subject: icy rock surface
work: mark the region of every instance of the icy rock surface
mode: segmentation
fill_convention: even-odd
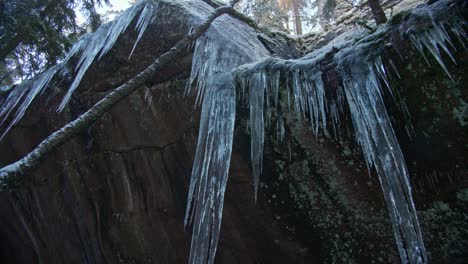
[[[376,169],[388,208],[398,249],[403,263],[427,263],[426,254],[411,193],[407,168],[383,101],[384,88],[391,92],[390,79],[398,74],[391,61],[382,61],[375,46],[383,45],[375,39],[386,39],[388,31],[393,30],[388,26],[379,27],[375,33],[366,36],[363,32],[345,33],[328,44],[296,60],[274,59],[258,38],[258,32],[247,25],[227,15],[223,15],[214,21],[209,30],[195,42],[190,80],[186,93],[196,93],[198,105],[202,107],[198,142],[189,189],[185,225],[193,224],[190,263],[213,263],[220,230],[225,191],[231,158],[236,107],[237,87],[250,110],[251,156],[256,194],[262,167],[265,126],[269,121],[264,111],[274,111],[279,103],[279,90],[285,88],[291,109],[310,122],[314,132],[329,137],[338,137],[343,133],[341,121],[346,112],[351,113],[356,140],[360,145],[368,167]],[[6,123],[8,118],[12,118],[2,136],[23,116],[27,108],[38,94],[44,93],[56,74],[75,57],[78,61],[75,69],[76,75],[58,110],[64,109],[91,64],[106,54],[113,46],[119,37],[139,14],[136,24],[137,37],[129,57],[157,12],[159,2],[167,2],[181,6],[187,11],[188,20],[180,21],[193,27],[201,23],[213,8],[200,0],[168,1],[141,0],[116,20],[99,28],[95,33],[83,37],[76,43],[63,63],[50,69],[34,80],[26,82],[8,91],[8,96],[0,105],[0,125]],[[455,61],[450,52],[454,47],[454,41],[458,41],[466,48],[465,22],[444,23],[444,18],[437,17],[438,10],[446,9],[451,1],[440,0],[429,8],[425,6],[413,11],[411,16],[424,18],[428,23],[403,22],[398,32],[408,39],[424,57],[429,52],[450,77],[443,60],[441,50]],[[320,62],[330,57],[341,78],[341,86],[332,91],[326,87]],[[276,130],[280,140],[284,135],[284,124],[278,121]]]
[[[276,98],[278,87],[268,88],[267,80],[274,79],[278,71],[286,80],[286,88],[293,98],[294,110],[310,120],[313,130],[317,134],[339,136],[341,127],[340,122],[346,107],[351,116],[355,132],[355,139],[361,147],[368,169],[374,168],[377,172],[389,213],[395,237],[402,263],[427,263],[427,256],[412,197],[408,171],[383,100],[383,94],[386,90],[394,97],[390,79],[400,77],[391,60],[383,63],[377,48],[383,44],[377,42],[388,38],[392,27],[387,25],[379,28],[374,34],[365,36],[359,31],[353,35],[345,33],[326,45],[296,60],[268,59],[240,67],[237,72],[241,82],[251,84],[248,88],[256,90],[263,85],[267,98]],[[398,33],[409,40],[425,58],[427,51],[431,54],[446,73],[451,78],[442,58],[441,51],[445,52],[454,63],[455,61],[449,50],[455,48],[454,41],[459,41],[462,47],[466,49],[466,37],[464,29],[464,22],[445,22],[444,18],[437,16],[441,10],[448,7],[450,1],[440,1],[429,8],[424,6],[414,10],[409,20],[402,23]],[[333,56],[332,61],[338,71],[342,85],[334,92],[324,88],[320,63],[328,57]],[[264,98],[251,90],[250,109],[260,107],[253,105],[264,102]],[[252,139],[263,140],[263,131],[252,131]],[[255,130],[263,130],[263,122],[256,121]],[[261,147],[251,156],[262,156]],[[264,116],[252,116],[250,120],[258,120]],[[327,124],[331,124],[332,129],[330,134]],[[254,171],[258,169],[253,162]],[[251,143],[258,146],[261,142]],[[257,115],[263,114],[256,110]],[[356,41],[357,36],[360,40]]]

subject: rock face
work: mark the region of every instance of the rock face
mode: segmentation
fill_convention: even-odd
[[[97,123],[63,146],[43,163],[40,168],[29,175],[20,189],[1,193],[0,202],[2,208],[0,258],[3,263],[187,263],[191,233],[183,225],[188,184],[198,134],[199,110],[194,107],[194,98],[183,95],[190,70],[191,54],[182,58],[149,81],[147,86],[117,105]],[[107,91],[128,80],[168,49],[188,31],[175,17],[188,15],[177,6],[168,5],[157,21],[150,26],[131,59],[127,59],[135,33],[130,30],[123,35],[110,54],[92,66],[64,114],[58,116],[49,110],[54,101],[45,108],[46,98],[38,98],[24,118],[1,143],[1,165],[22,157],[49,134],[90,107]],[[284,263],[288,261],[299,263],[313,261],[312,254],[279,224],[275,222],[273,213],[262,197],[254,204],[248,156],[243,155],[241,147],[237,147],[233,155],[230,183],[226,195],[225,217],[217,257],[218,263]],[[57,86],[67,87],[66,80]]]
[[[188,179],[195,149],[198,118],[191,99],[183,96],[185,79],[167,82],[150,88],[153,99],[151,103],[145,100],[145,91],[136,93],[116,107],[98,123],[82,134],[80,138],[68,143],[48,159],[27,181],[24,187],[19,190],[1,194],[2,222],[2,263],[119,263],[187,263],[190,235],[183,226]],[[239,150],[234,154],[230,185],[228,189],[224,226],[218,257],[220,263],[284,262],[290,259],[302,262],[304,246],[289,237],[288,233],[279,224],[272,222],[273,214],[262,198],[255,207],[250,189],[250,171],[248,163]],[[40,119],[32,113],[11,134],[2,144],[2,159],[7,160],[21,156],[52,128],[57,125],[56,120]],[[77,100],[84,99],[80,95]]]
[[[183,224],[188,184],[197,141],[199,109],[194,107],[194,97],[183,95],[190,69],[191,53],[149,80],[147,85],[120,103],[91,127],[53,153],[37,170],[27,176],[21,189],[0,192],[0,263],[187,263],[191,230],[185,230]],[[222,228],[216,263],[399,263],[399,257],[377,177],[365,167],[360,150],[349,140],[332,140],[315,136],[306,122],[300,123],[295,115],[285,115],[285,141],[278,141],[273,127],[266,127],[264,168],[258,202],[254,205],[248,135],[245,128],[247,115],[239,105],[230,175],[226,195]],[[397,84],[400,95],[397,101],[387,100],[390,113],[410,170],[416,205],[431,263],[463,263],[467,258],[468,189],[466,169],[468,153],[466,130],[467,92],[463,85],[467,82],[467,53],[461,46],[454,52],[458,64],[448,67],[455,81],[451,82],[433,60],[427,66],[419,53],[409,47],[398,66],[401,77]],[[126,59],[136,33],[128,29],[110,53],[91,67],[64,114],[58,115],[49,110],[57,101],[46,105],[46,98],[38,98],[23,119],[0,144],[0,165],[8,164],[26,154],[45,137],[90,107],[109,90],[127,81],[170,47],[188,31],[174,17],[187,15],[175,6],[168,5],[157,22],[150,25],[131,59]],[[297,53],[293,43],[282,35],[259,32],[260,41],[271,51],[284,58],[294,57]],[[415,132],[408,137],[405,128],[406,121],[395,105],[403,102],[408,106]],[[332,68],[326,72],[330,87],[336,82]],[[57,87],[67,87],[66,81]]]

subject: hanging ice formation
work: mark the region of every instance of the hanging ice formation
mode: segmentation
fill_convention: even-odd
[[[352,119],[357,141],[361,147],[368,167],[377,171],[388,209],[402,263],[427,263],[427,257],[411,193],[409,177],[404,158],[394,132],[383,101],[383,88],[391,90],[389,79],[391,75],[389,68],[383,63],[381,57],[373,50],[375,43],[371,42],[376,35],[385,40],[386,28],[382,28],[373,35],[356,42],[343,39],[305,56],[303,59],[293,60],[270,59],[241,67],[238,73],[243,83],[250,81],[250,89],[265,89],[266,97],[277,98],[278,87],[268,87],[261,79],[276,79],[278,71],[287,79],[290,92],[293,96],[294,109],[310,119],[315,133],[321,130],[324,135],[329,135],[327,124],[331,124],[335,137],[340,126],[340,117],[346,102]],[[429,9],[425,7],[413,11],[414,16],[425,16],[430,22],[417,32],[411,20],[401,26],[401,34],[408,38],[424,57],[426,48],[450,78],[451,77],[443,61],[441,51],[455,62],[449,48],[455,49],[454,40],[458,42],[466,50],[465,22],[454,22],[445,24],[444,19],[436,16],[445,13],[435,11],[448,7],[447,2],[441,1]],[[334,48],[338,47],[340,51],[334,55],[334,61],[342,81],[342,87],[335,92],[324,89],[318,63]],[[252,132],[252,134],[262,134],[262,132]],[[393,73],[398,77],[398,71]]]
[[[20,120],[31,103],[39,94],[48,93],[52,96],[55,94],[47,88],[51,88],[50,82],[55,77],[57,73],[66,72],[72,58],[78,58],[78,62],[74,67],[76,74],[74,79],[57,110],[62,111],[69,101],[91,64],[105,55],[113,46],[119,37],[127,28],[139,13],[139,17],[135,28],[138,32],[138,37],[133,46],[130,57],[149,23],[153,18],[154,10],[157,6],[155,2],[150,0],[140,0],[116,19],[100,27],[96,32],[87,34],[79,39],[73,46],[64,60],[60,63],[44,72],[33,80],[23,82],[12,89],[6,99],[0,103],[0,128],[6,123],[9,118],[12,119],[0,135],[0,141],[11,128]]]
[[[193,225],[190,259],[190,263],[213,263],[220,230],[225,191],[231,158],[237,96],[241,96],[250,108],[251,156],[254,179],[254,189],[256,193],[262,168],[265,119],[265,109],[274,110],[279,103],[279,90],[285,88],[294,110],[310,122],[315,133],[331,137],[340,135],[341,121],[346,112],[350,113],[356,140],[362,149],[367,167],[376,169],[387,205],[402,263],[426,263],[427,259],[414,205],[405,161],[387,113],[382,97],[385,85],[390,92],[390,68],[399,76],[391,61],[386,62],[377,54],[375,39],[386,39],[391,28],[383,26],[374,33],[357,41],[346,37],[338,38],[324,47],[296,60],[285,60],[274,58],[258,39],[256,31],[243,23],[225,15],[216,19],[204,36],[198,39],[195,45],[188,94],[194,89],[197,95],[197,103],[202,106],[198,143],[190,183],[185,223]],[[59,106],[59,110],[64,108],[91,63],[107,53],[136,16],[140,14],[136,26],[139,33],[130,55],[153,18],[159,3],[164,1],[140,1],[115,21],[100,28],[96,33],[85,36],[74,46],[63,63],[47,71],[35,80],[18,85],[0,105],[0,118],[2,126],[8,117],[13,117],[3,135],[22,117],[26,109],[38,94],[46,92],[48,84],[70,59],[81,54],[76,67],[76,77]],[[449,73],[442,59],[441,50],[451,58],[450,50],[455,48],[455,38],[466,49],[465,22],[445,22],[444,17],[437,17],[439,10],[447,9],[452,0],[440,0],[429,8],[423,7],[413,10],[411,16],[423,16],[431,21],[419,28],[409,21],[403,22],[398,32],[409,40],[424,57],[426,48],[450,77]],[[340,77],[342,86],[332,92],[325,86],[319,62],[331,53]],[[187,10],[190,17],[187,23],[191,26],[199,24],[211,9],[204,2],[196,0],[174,2]],[[280,138],[284,135],[284,124],[279,122],[277,132]],[[240,83],[239,91],[236,97],[236,83]]]
[[[185,221],[185,225],[192,224],[193,228],[189,263],[214,263],[215,256],[221,224],[224,194],[228,177],[234,129],[236,96],[235,83],[231,71],[243,64],[257,60],[270,55],[257,38],[256,32],[250,27],[237,21],[230,16],[224,15],[215,20],[204,36],[198,39],[195,45],[190,80],[187,89],[187,93],[191,92],[194,86],[197,97],[197,104],[201,103],[202,107],[198,141],[189,189]],[[198,14],[201,20],[208,15],[206,11]],[[196,5],[192,1],[190,5]],[[260,111],[264,107],[260,105]]]

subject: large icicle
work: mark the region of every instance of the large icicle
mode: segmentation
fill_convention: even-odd
[[[236,99],[234,83],[231,71],[240,65],[271,55],[257,38],[257,32],[250,27],[229,16],[224,15],[215,20],[205,35],[196,41],[189,84],[186,91],[191,94],[193,85],[197,96],[197,104],[202,104],[202,110],[197,149],[190,182],[185,224],[193,223],[191,249],[189,262],[193,264],[206,263],[214,263],[221,222],[225,188],[228,176],[232,146]],[[186,1],[190,5],[188,9],[202,19],[211,8],[201,1]],[[257,144],[259,139],[252,137],[252,144]]]
[[[265,72],[261,71],[254,74],[249,81],[250,86],[249,93],[250,121],[251,145],[251,156],[254,181],[255,201],[257,198],[257,194],[259,182],[259,178],[262,170],[264,140],[264,123],[265,91],[267,88],[267,77]]]
[[[356,56],[349,62],[341,62],[340,69],[346,96],[355,130],[356,140],[362,148],[368,167],[375,167],[377,171],[388,209],[402,263],[409,263],[414,264],[427,262],[426,253],[411,193],[408,173],[403,155],[389,119],[383,99],[378,77],[372,64],[364,63]]]
[[[226,73],[216,75],[210,84],[209,91],[204,99],[201,116],[197,150],[194,162],[188,196],[188,203],[185,222],[186,225],[194,221],[192,236],[190,258],[189,263],[214,263],[215,256],[221,223],[224,200],[224,194],[228,177],[232,148],[235,114],[235,95],[234,82],[230,74]]]

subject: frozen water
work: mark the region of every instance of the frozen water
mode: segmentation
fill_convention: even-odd
[[[148,25],[151,20],[154,13],[152,13],[154,2],[149,0],[140,0],[116,19],[102,26],[87,39],[86,43],[80,41],[77,49],[72,48],[71,54],[76,51],[81,51],[81,55],[76,66],[77,73],[73,82],[61,102],[58,108],[58,111],[62,111],[69,101],[72,95],[80,83],[88,69],[95,60],[103,57],[114,45],[120,35],[124,32],[140,11],[140,16],[136,26],[139,34],[130,54],[130,57]]]
[[[267,77],[265,72],[261,71],[260,72],[253,74],[249,82],[250,86],[249,93],[250,122],[251,138],[251,152],[252,166],[254,178],[254,183],[255,199],[257,199],[257,195],[259,179],[262,169],[264,138],[264,118],[265,96],[265,90],[268,89],[267,84]]]
[[[0,105],[0,127],[2,127],[7,120],[11,113],[16,109],[12,119],[6,128],[0,136],[0,141],[8,132],[23,116],[25,112],[36,96],[44,91],[47,87],[49,83],[54,76],[60,66],[60,64],[50,68],[33,81],[28,81],[20,84],[11,90],[7,97]]]
[[[151,21],[153,17],[154,12],[153,7],[153,5],[145,5],[145,6],[138,20],[136,27],[139,33],[137,38],[135,42],[129,57],[130,58],[144,33],[147,27]]]
[[[427,263],[425,249],[411,193],[409,177],[404,158],[395,135],[389,118],[386,111],[378,76],[379,67],[370,66],[356,57],[353,61],[341,62],[340,71],[343,78],[343,88],[345,92],[355,130],[356,140],[361,147],[368,167],[374,167],[377,171],[387,205],[400,255],[403,263]]]
[[[0,141],[8,132],[22,117],[34,99],[40,94],[45,93],[51,80],[54,78],[57,72],[63,72],[67,70],[67,66],[73,57],[79,56],[78,64],[74,66],[77,73],[71,85],[67,91],[58,109],[60,112],[65,107],[74,92],[80,83],[84,75],[92,63],[106,54],[113,46],[120,35],[124,32],[134,19],[139,12],[140,14],[139,18],[136,24],[136,29],[139,33],[132,50],[131,55],[148,25],[153,18],[155,2],[150,0],[141,0],[134,5],[113,21],[100,27],[97,31],[91,34],[87,34],[80,38],[74,45],[69,52],[64,61],[45,71],[33,80],[29,80],[22,83],[13,88],[9,93],[7,98],[0,103],[0,127],[4,125],[13,112],[12,119],[1,133]]]
[[[193,223],[193,228],[189,263],[213,263],[217,245],[221,223],[225,189],[228,177],[232,148],[235,114],[235,97],[234,82],[231,75],[227,73],[215,75],[209,85],[210,92],[206,94],[203,101],[197,149],[193,167],[188,196],[188,203],[185,222],[186,225]]]
[[[230,165],[236,108],[236,98],[245,101],[250,110],[249,119],[251,138],[251,155],[256,197],[262,167],[265,126],[271,125],[270,115],[278,109],[280,89],[286,89],[287,103],[286,109],[297,112],[303,119],[308,119],[316,135],[340,137],[345,132],[341,123],[345,115],[349,112],[354,127],[355,139],[361,147],[367,166],[376,169],[388,208],[398,249],[403,263],[426,263],[427,259],[413,201],[405,161],[394,132],[382,98],[385,90],[396,96],[391,87],[392,74],[399,78],[398,72],[392,61],[383,61],[379,55],[368,50],[377,43],[373,40],[384,38],[388,27],[379,27],[373,35],[365,36],[358,32],[360,40],[356,41],[352,32],[347,32],[323,47],[295,60],[274,59],[257,37],[258,32],[226,14],[215,20],[205,35],[199,38],[195,44],[190,80],[186,93],[196,92],[196,103],[202,107],[198,143],[190,183],[185,224],[193,224],[190,259],[190,263],[214,263],[221,222],[225,191]],[[33,81],[28,81],[8,91],[8,96],[0,105],[0,125],[4,124],[9,116],[13,117],[2,137],[19,120],[37,95],[44,92],[58,71],[65,71],[64,65],[73,57],[79,57],[75,70],[76,76],[59,107],[61,111],[70,99],[90,65],[109,51],[138,14],[140,15],[135,25],[138,35],[130,53],[131,56],[158,8],[154,1],[146,0],[137,3],[116,20],[81,38],[74,46],[62,64],[50,69]],[[427,7],[414,11],[430,17],[429,28],[401,27],[401,31],[424,57],[428,50],[450,78],[450,74],[444,62],[443,53],[455,62],[451,52],[456,47],[454,37],[466,49],[466,38],[463,21],[444,25]],[[202,22],[212,8],[200,0],[184,0],[171,3],[183,7],[188,14],[187,23],[193,27]],[[326,87],[320,62],[324,60],[330,55],[338,71],[341,85],[333,91]],[[285,135],[283,117],[277,115],[276,134],[281,141]],[[240,96],[236,96],[236,81],[240,83]],[[432,5],[441,8],[443,0]]]
[[[190,183],[185,221],[186,225],[193,224],[190,258],[189,263],[214,263],[221,222],[225,188],[228,176],[234,130],[236,95],[234,80],[231,71],[241,65],[270,55],[257,38],[257,33],[250,27],[224,14],[215,20],[205,34],[197,40],[195,45],[190,78],[186,93],[196,92],[196,104],[202,106],[202,110],[197,148]],[[195,17],[201,18],[191,20],[195,25],[208,15],[210,8],[202,1],[190,1],[189,11]],[[258,144],[254,150],[258,150],[252,158],[253,167],[261,164],[261,153],[263,145],[256,136],[263,135],[263,126],[259,125],[256,134],[252,134],[252,145]],[[264,90],[264,84],[256,91],[250,90],[260,97]],[[258,109],[263,113],[263,101],[257,104]],[[263,115],[253,119],[263,124]],[[258,180],[259,172],[254,174],[254,181]]]
[[[340,135],[342,127],[341,122],[344,112],[350,112],[355,132],[355,139],[361,147],[368,168],[376,168],[388,210],[402,263],[427,263],[426,252],[413,201],[407,168],[383,100],[384,88],[395,100],[398,96],[391,86],[393,75],[400,79],[399,74],[392,61],[383,62],[379,54],[372,50],[373,45],[378,44],[373,40],[385,37],[388,27],[381,27],[373,35],[362,38],[357,42],[347,36],[342,36],[333,43],[312,52],[300,59],[292,60],[273,59],[269,58],[238,68],[237,74],[248,87],[242,88],[256,91],[250,91],[250,108],[259,116],[264,114],[256,104],[263,104],[263,95],[257,92],[263,84],[268,98],[268,90],[267,83],[273,71],[278,71],[285,77],[288,100],[291,94],[295,111],[310,120],[314,132],[329,135],[327,124],[330,124],[334,136]],[[424,7],[414,11],[430,18],[422,26],[411,21],[401,27],[401,33],[408,37],[418,51],[428,60],[425,54],[425,48],[447,74],[451,78],[442,56],[441,50],[455,63],[451,50],[455,49],[454,38],[465,48],[466,39],[463,22],[456,22],[449,25],[440,23],[428,8]],[[331,54],[337,67],[343,85],[334,92],[324,89],[319,62]],[[264,135],[252,132],[252,140],[258,140],[252,149],[252,156],[255,161],[255,155],[261,154]],[[251,115],[251,126],[255,128],[264,126],[263,122]],[[254,176],[261,166],[253,162]],[[406,128],[411,135],[412,125],[407,123]],[[401,110],[407,113],[406,106],[402,105]]]

